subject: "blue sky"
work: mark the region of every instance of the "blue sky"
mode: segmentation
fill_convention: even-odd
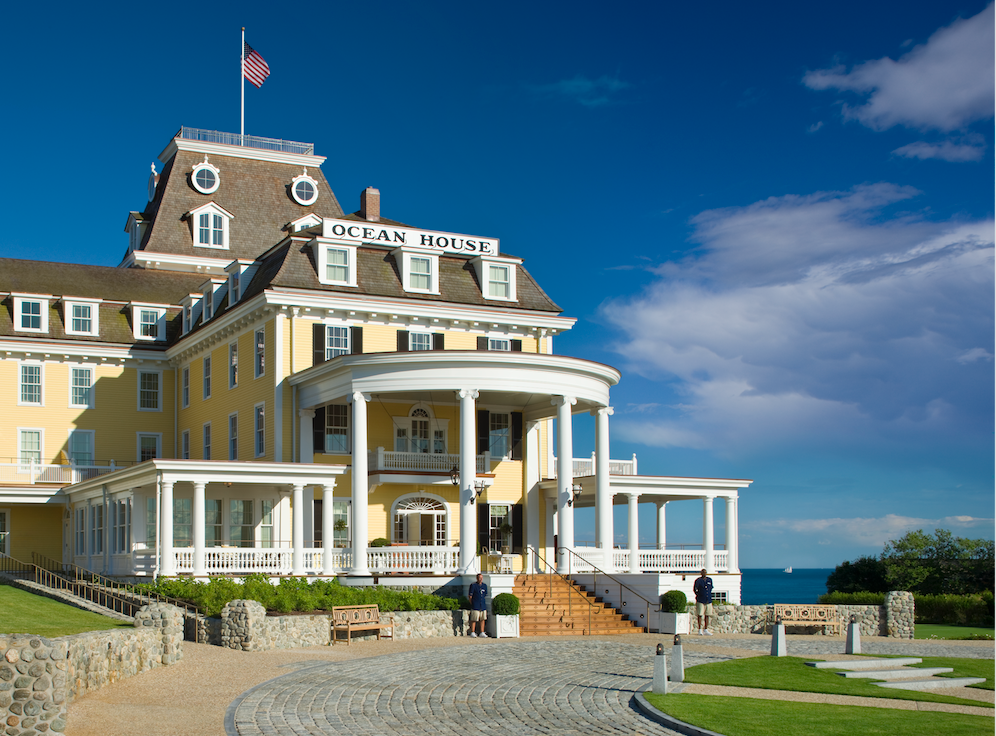
[[[88,6],[20,4],[8,10],[0,52],[5,74],[2,256],[117,265],[126,247],[125,215],[143,206],[148,167],[180,126],[238,131],[240,26],[272,68],[269,81],[246,89],[247,133],[316,143],[326,177],[348,211],[367,185],[381,189],[384,215],[420,227],[498,237],[579,324],[555,342],[556,351],[616,365],[624,377],[613,393],[612,456],[637,454],[642,474],[754,478],[740,505],[742,567],[825,567],[872,552],[909,529],[945,527],[962,536],[993,538],[993,7],[982,2],[772,3],[757,4],[585,3],[301,3],[282,10],[269,2],[178,6],[109,3],[99,15]],[[693,544],[701,540],[701,504],[670,504],[668,540]],[[576,456],[591,452],[595,427],[583,418],[575,426]],[[654,538],[650,507],[641,512],[641,539]],[[577,537],[593,537],[591,518],[581,513]],[[722,539],[723,505],[717,503],[718,539]],[[616,534],[625,539],[625,519],[617,515]]]

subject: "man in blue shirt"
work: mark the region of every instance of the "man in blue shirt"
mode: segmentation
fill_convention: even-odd
[[[696,612],[698,621],[699,635],[707,635],[711,636],[712,632],[708,630],[710,618],[712,614],[713,586],[713,582],[711,578],[707,576],[707,571],[702,568],[700,577],[696,579],[693,585],[693,592],[695,596],[696,604]],[[703,628],[703,617],[705,621],[705,625]]]
[[[483,575],[478,572],[476,582],[470,585],[469,594],[469,598],[471,603],[470,620],[470,631],[469,636],[487,638],[488,635],[485,630],[485,624],[487,616],[487,600],[488,586],[483,581]],[[478,633],[474,632],[475,622],[477,623]]]

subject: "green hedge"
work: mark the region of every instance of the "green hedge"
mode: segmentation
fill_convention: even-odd
[[[140,591],[148,591],[191,602],[203,613],[209,616],[218,616],[225,605],[231,600],[242,599],[257,600],[268,610],[282,613],[330,610],[333,606],[377,604],[381,611],[455,610],[459,608],[458,600],[415,592],[379,587],[356,588],[343,586],[336,579],[310,581],[305,578],[282,578],[278,585],[272,585],[265,574],[246,575],[241,584],[229,578],[214,578],[206,583],[187,578],[161,579],[156,584],[135,586]]]
[[[994,598],[991,592],[987,591],[980,594],[959,595],[949,594],[915,594],[915,623],[926,623],[956,625],[993,626],[994,620]],[[864,592],[852,593],[837,593],[822,594],[817,601],[822,604],[845,605],[884,605],[885,594]]]

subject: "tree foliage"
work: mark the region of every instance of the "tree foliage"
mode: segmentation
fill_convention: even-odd
[[[994,569],[994,541],[956,537],[948,530],[938,529],[931,535],[921,529],[910,532],[898,539],[887,542],[879,558],[867,556],[839,565],[827,579],[828,593],[838,592],[851,593],[864,591],[879,592],[890,590],[904,590],[919,594],[935,595],[948,594],[974,594],[993,589]]]

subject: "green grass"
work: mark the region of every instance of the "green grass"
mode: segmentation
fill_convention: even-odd
[[[104,630],[122,627],[131,628],[131,624],[73,607],[42,596],[38,596],[5,584],[0,584],[0,633],[28,633],[46,637],[56,637],[98,630]]]
[[[926,624],[916,623],[915,628],[915,639],[943,639],[950,640],[981,639],[986,638],[990,640],[994,639],[994,628],[989,628],[955,625],[933,624]]]
[[[770,657],[763,656],[699,665],[687,668],[684,681],[704,684],[819,693],[958,704],[988,707],[993,705],[976,701],[923,691],[897,690],[877,687],[867,680],[844,678],[831,669],[818,669],[805,666],[804,662],[817,660],[792,657]],[[982,676],[993,677],[993,660],[947,659],[959,675],[974,670],[976,661],[987,664],[988,668]],[[923,658],[937,661],[942,658]]]
[[[996,672],[996,663],[991,659],[975,659],[940,657],[922,657],[923,663],[911,667],[952,667],[954,672],[936,675],[940,677],[986,677],[986,682],[971,686],[979,689],[994,690],[994,672]]]
[[[654,707],[680,720],[730,736],[769,736],[773,733],[789,732],[820,736],[901,736],[926,733],[943,734],[947,736],[976,736],[993,733],[992,717],[922,711],[909,711],[863,707],[762,700],[735,697],[682,694],[657,695],[644,693]]]

